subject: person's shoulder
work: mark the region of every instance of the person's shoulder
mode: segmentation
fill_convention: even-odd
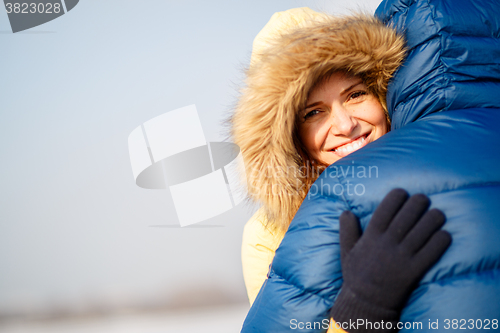
[[[269,225],[267,217],[264,208],[259,208],[254,214],[248,221],[245,225],[243,235],[243,244],[250,244],[256,246],[264,246],[269,248],[273,250],[273,251],[277,248],[283,237],[279,231],[274,229]]]

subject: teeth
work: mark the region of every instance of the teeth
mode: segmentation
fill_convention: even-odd
[[[355,150],[359,149],[365,140],[365,137],[362,137],[361,140],[356,140],[356,142],[346,145],[343,146],[343,147],[335,149],[334,151],[336,152],[345,153],[349,152],[349,153]]]

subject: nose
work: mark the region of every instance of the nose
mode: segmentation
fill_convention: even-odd
[[[331,127],[330,129],[333,134],[338,135],[344,135],[349,136],[358,124],[356,118],[354,118],[349,110],[342,106],[339,106],[332,111],[331,118]]]

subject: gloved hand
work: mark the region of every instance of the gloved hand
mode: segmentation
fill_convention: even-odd
[[[340,232],[341,262],[344,282],[330,314],[336,322],[341,323],[363,319],[372,322],[391,322],[393,330],[387,329],[387,324],[380,330],[369,330],[364,326],[356,329],[348,328],[348,332],[388,332],[394,330],[402,309],[411,293],[425,273],[442,255],[451,243],[451,237],[449,233],[440,229],[446,220],[444,214],[437,209],[427,210],[430,204],[429,198],[422,194],[415,194],[408,199],[408,194],[403,189],[394,189],[386,196],[374,213],[370,222],[362,236],[358,218],[350,211],[344,211],[340,217]]]

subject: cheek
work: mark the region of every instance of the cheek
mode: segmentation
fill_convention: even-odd
[[[376,127],[378,136],[379,137],[387,133],[388,131],[388,121],[385,113],[382,107],[378,101],[374,99],[367,115],[368,121],[374,126]]]
[[[380,112],[380,116],[378,120],[378,124],[377,126],[379,129],[381,135],[383,135],[387,133],[389,128],[389,125],[387,117],[383,109],[381,109]]]
[[[374,123],[373,123],[377,130],[378,137],[379,137],[387,133],[388,131],[388,124],[387,119],[382,109],[382,114],[374,120]]]
[[[320,129],[314,124],[302,124],[299,128],[299,136],[304,146],[308,153],[312,153],[314,155],[319,149],[321,145],[320,140]]]

